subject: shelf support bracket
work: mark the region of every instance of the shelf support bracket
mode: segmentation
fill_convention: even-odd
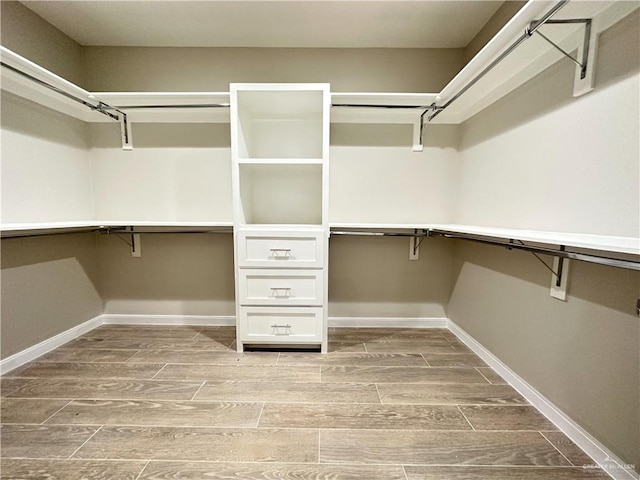
[[[122,150],[133,150],[132,134],[131,123],[128,118],[126,113],[120,112],[119,114],[120,126],[122,141]]]
[[[421,233],[418,229],[414,229],[414,236],[409,237],[409,260],[419,260],[419,249],[421,244],[424,239],[429,236],[429,231],[423,229]]]
[[[412,150],[415,152],[422,152],[424,148],[424,136],[426,124],[425,121],[425,115],[429,112],[434,111],[438,112],[441,108],[436,106],[435,101],[427,108],[422,112],[418,120],[414,122],[413,135],[413,146]]]
[[[102,102],[98,102],[98,104],[94,109],[101,113],[108,115],[119,122],[119,128],[121,136],[122,146],[122,150],[133,150],[132,133],[131,124],[126,113],[120,110]],[[109,112],[109,110],[115,110],[115,114]]]
[[[531,23],[528,32],[536,33],[543,39],[576,64],[577,68],[575,76],[573,97],[580,96],[592,90],[594,86],[594,70],[597,41],[596,36],[597,29],[592,27],[592,19],[567,19],[565,20],[547,20],[544,25],[580,24],[584,24],[583,41],[578,45],[577,52],[577,56],[580,60],[575,58],[541,32],[539,29],[533,30],[532,29],[536,22]],[[527,34],[532,35],[532,33]]]
[[[566,302],[566,299],[571,259],[556,256],[554,259],[553,269],[558,273],[552,275],[552,279],[550,291],[550,296]],[[564,251],[564,246],[561,246],[559,250]]]

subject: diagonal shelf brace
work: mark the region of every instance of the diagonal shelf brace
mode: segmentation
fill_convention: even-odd
[[[121,135],[122,145],[122,150],[133,150],[132,133],[131,123],[128,118],[127,114],[115,107],[113,107],[100,101],[97,106],[93,107],[93,109],[103,114],[108,115],[118,121],[120,125],[119,127]],[[117,113],[113,113],[109,112],[110,109],[111,110]]]
[[[583,42],[577,46],[577,58],[575,58],[565,50],[545,35],[538,29],[534,30],[532,29],[537,23],[532,21],[527,32],[530,36],[536,33],[547,42],[577,65],[578,69],[576,72],[573,96],[576,97],[586,93],[592,90],[594,86],[594,71],[597,42],[596,35],[597,30],[593,25],[593,20],[588,18],[581,19],[547,20],[544,25],[584,24]]]

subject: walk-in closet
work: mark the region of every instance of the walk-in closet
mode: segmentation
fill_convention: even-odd
[[[444,1],[419,0],[163,1],[0,0],[1,119],[0,478],[121,479],[174,478],[432,480],[464,479],[631,480],[640,476],[640,2],[616,0]]]

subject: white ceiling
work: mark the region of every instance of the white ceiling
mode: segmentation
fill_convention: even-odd
[[[99,0],[51,1],[29,0],[22,3],[82,45],[123,46],[202,46],[229,47],[345,47],[432,48],[460,48],[467,45],[503,2],[478,0],[462,1],[408,0],[262,0],[256,1],[234,0],[192,0],[172,1],[150,0],[143,1]]]

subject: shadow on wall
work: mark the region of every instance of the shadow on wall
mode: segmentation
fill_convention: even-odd
[[[234,305],[234,295],[233,238],[231,234],[141,234],[142,257],[133,259],[127,244],[115,236],[100,236],[99,241],[99,261],[103,284],[102,294],[107,306],[107,313],[139,313],[135,311],[110,312],[110,306],[127,304],[134,310],[148,301],[167,302],[171,305],[171,311],[161,312],[167,314],[233,314],[233,311],[216,313],[211,311],[213,303]],[[157,304],[144,313],[156,309]]]
[[[409,238],[335,236],[331,238],[329,266],[329,300],[332,310],[340,310],[339,304],[358,304],[358,316],[368,315],[379,316],[444,316],[444,307],[449,295],[449,281],[451,257],[449,245],[446,240],[425,239],[420,248],[420,259],[416,261],[409,261]],[[342,315],[342,313],[332,311],[330,315]],[[386,311],[378,311],[384,304]]]
[[[2,358],[6,357],[102,314],[103,303],[99,293],[100,278],[95,255],[96,243],[94,234],[79,233],[36,237],[5,239],[1,241],[2,275],[1,303],[2,309]]]
[[[573,260],[569,278],[567,302],[571,302],[572,297],[627,314],[634,314],[635,299],[640,297],[640,272],[619,268],[610,267]],[[474,244],[456,239],[455,243],[451,282],[451,291],[455,291],[455,286],[460,276],[465,263],[470,263],[491,271],[515,278],[545,289],[551,289],[552,274],[532,253],[514,250],[509,251],[504,247]],[[548,255],[538,255],[550,268],[553,264],[553,257]],[[549,296],[548,300],[554,302],[562,302]]]
[[[562,59],[492,105],[465,122],[462,127],[462,148],[469,148],[497,135],[533,121],[580,99],[573,97],[573,88],[575,65],[567,59]],[[595,73],[596,77],[595,89],[603,89],[637,74],[640,69],[640,11],[637,10],[601,34],[598,40],[598,50]]]
[[[2,238],[0,251],[2,262],[2,269],[21,267],[71,258],[76,258],[86,271],[88,277],[97,285],[97,274],[96,265],[94,261],[95,257],[96,236],[92,233],[72,233],[68,234],[63,234],[10,238]]]
[[[88,128],[86,123],[2,90],[0,98],[2,108],[0,108],[2,129],[13,131],[34,138],[38,138],[58,144],[80,149],[89,149]]]
[[[331,125],[331,133],[330,142],[331,146],[341,146],[352,147],[361,146],[384,147],[405,147],[410,148],[413,144],[413,126],[409,124],[362,124],[336,123]],[[423,140],[425,148],[438,148],[443,149],[450,148],[457,149],[459,145],[459,130],[457,126],[445,125],[426,125],[424,132]],[[416,110],[416,118],[418,118],[420,110]]]
[[[226,123],[134,123],[132,125],[132,133],[134,148],[230,148],[230,125]],[[113,148],[117,149],[122,147],[119,124],[93,123],[90,128],[91,147],[96,148]]]

